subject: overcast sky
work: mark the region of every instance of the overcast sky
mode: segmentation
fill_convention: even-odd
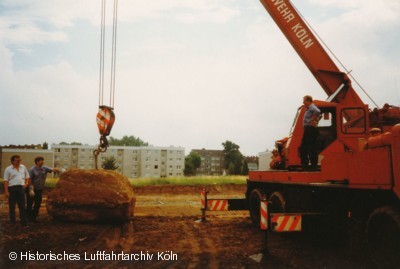
[[[255,155],[274,146],[274,141],[287,135],[296,112],[305,94],[311,94],[315,99],[326,100],[326,95],[258,0],[165,0],[161,1],[119,0],[115,110],[116,121],[110,136],[120,138],[124,135],[134,135],[155,146],[185,146],[186,155],[194,148],[222,149],[221,143],[227,140],[234,141],[245,155]],[[99,136],[95,119],[98,109],[101,0],[40,0],[0,0],[0,122],[1,128],[0,145],[34,143],[55,143],[76,141],[93,145],[98,143]],[[377,103],[381,107],[385,102],[400,105],[400,0],[292,0],[294,4]],[[111,28],[107,27],[106,34],[105,104],[108,104],[111,50]],[[112,23],[112,1],[107,0],[107,25]],[[364,101],[371,104],[365,96],[360,94]]]

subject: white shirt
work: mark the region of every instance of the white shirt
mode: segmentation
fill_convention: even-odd
[[[22,187],[25,183],[25,179],[29,179],[29,175],[28,171],[25,166],[21,164],[18,170],[12,165],[8,166],[5,170],[4,175],[4,181],[8,181],[8,187],[21,185]]]

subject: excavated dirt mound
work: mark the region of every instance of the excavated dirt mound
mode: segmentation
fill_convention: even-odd
[[[54,189],[48,193],[47,204],[48,214],[56,219],[68,221],[89,223],[98,222],[121,222],[133,217],[135,201],[134,192],[127,178],[120,174],[111,171],[103,170],[71,170],[61,174],[59,181]]]

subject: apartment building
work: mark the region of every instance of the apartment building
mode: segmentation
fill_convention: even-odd
[[[129,178],[146,177],[158,178],[165,177],[176,177],[183,176],[185,153],[184,147],[160,147],[144,146],[140,147],[124,146],[110,146],[105,153],[101,153],[98,158],[98,164],[100,167],[105,158],[113,156],[117,161],[118,171]],[[86,169],[94,169],[94,159],[93,152],[97,146],[81,145],[65,145],[53,144],[51,147],[54,154],[54,166],[67,169],[73,168]]]
[[[202,148],[204,149],[195,149],[191,150],[193,151],[200,155],[201,159],[201,165],[197,170],[197,174],[204,175],[222,175],[224,171],[224,154],[222,150],[210,150],[206,149]]]

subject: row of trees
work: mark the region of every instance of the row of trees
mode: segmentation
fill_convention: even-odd
[[[150,144],[147,142],[145,142],[141,139],[132,135],[130,136],[124,135],[121,139],[115,138],[111,136],[108,139],[109,145],[112,146],[147,146]],[[83,145],[82,143],[78,142],[72,142],[70,143],[63,141],[58,144],[63,145]],[[43,142],[43,147],[48,147],[48,146],[47,142]]]

